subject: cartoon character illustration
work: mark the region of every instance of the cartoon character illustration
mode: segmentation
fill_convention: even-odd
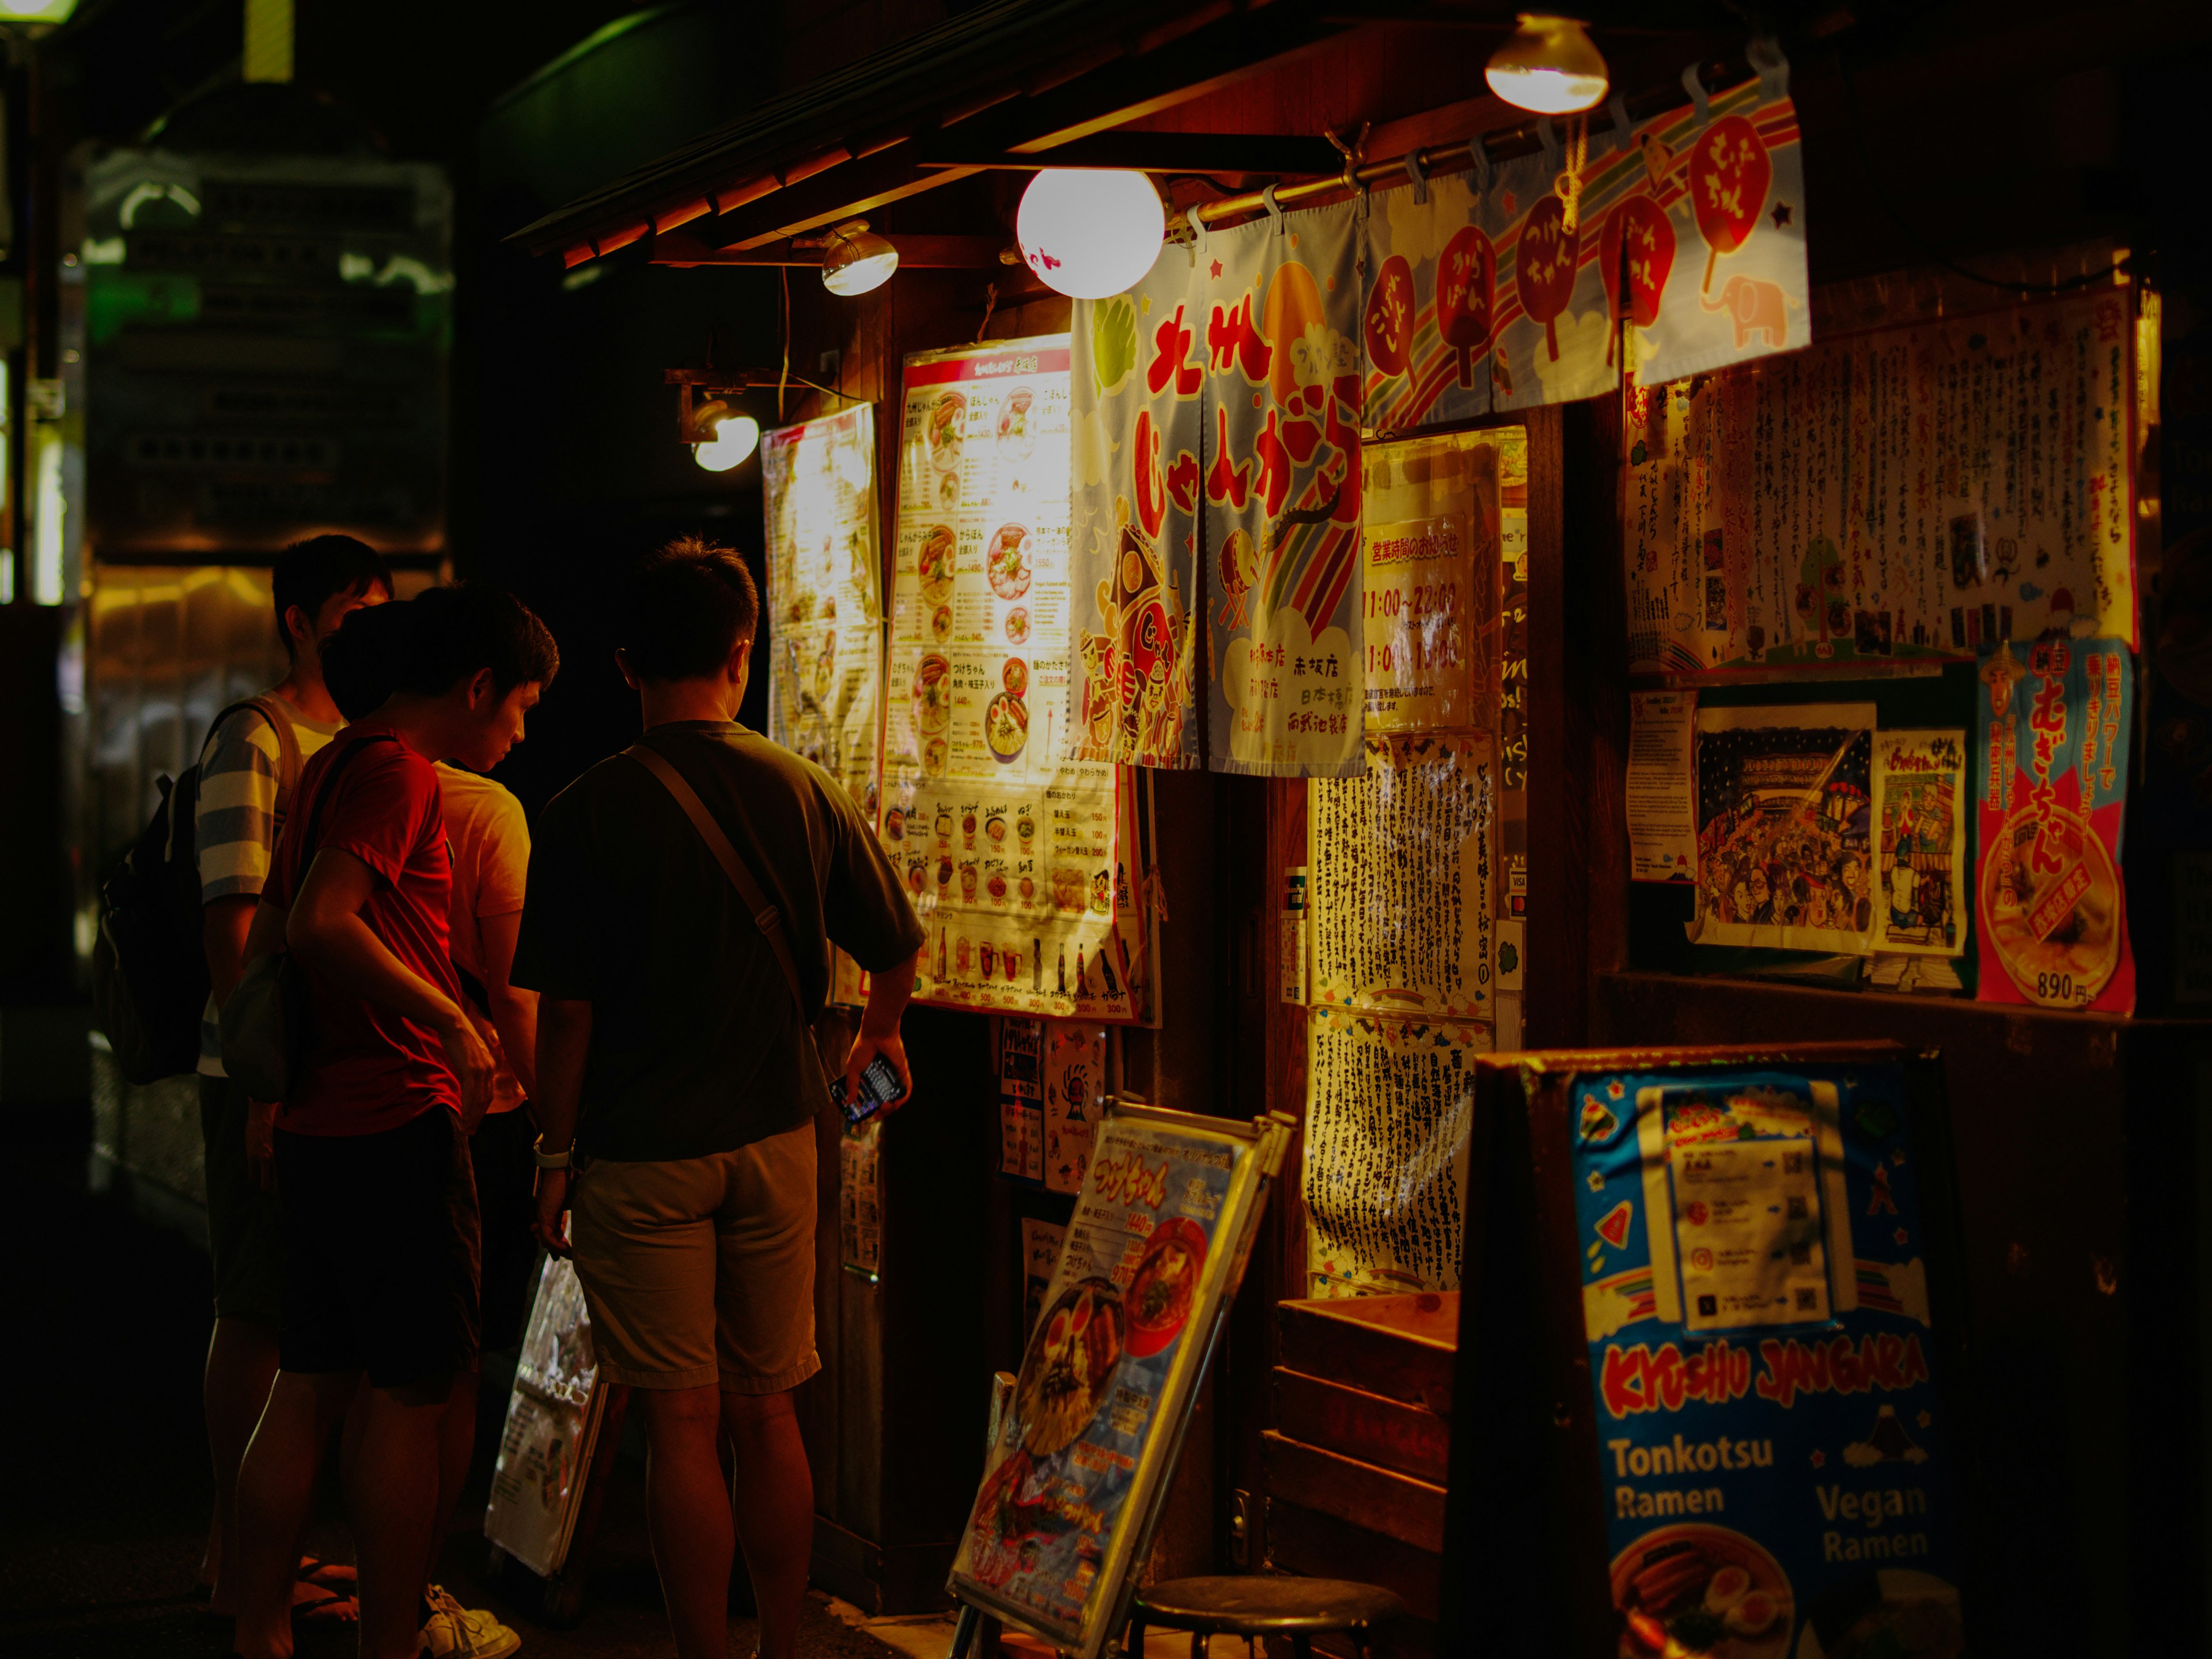
[[[1787,343],[1787,296],[1779,285],[1736,274],[1722,285],[1717,301],[1700,295],[1700,306],[1705,312],[1728,311],[1734,326],[1735,349],[1743,349],[1753,334],[1763,335],[1768,349],[1780,350]]]
[[[1237,629],[1249,626],[1250,595],[1258,576],[1257,556],[1251,535],[1242,527],[1232,530],[1223,542],[1219,556],[1219,574],[1224,598],[1219,623],[1224,629]]]

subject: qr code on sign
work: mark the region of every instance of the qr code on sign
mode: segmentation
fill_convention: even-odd
[[[1800,1287],[1796,1291],[1796,1304],[1797,1310],[1802,1312],[1817,1312],[1819,1297],[1817,1290],[1813,1287]]]

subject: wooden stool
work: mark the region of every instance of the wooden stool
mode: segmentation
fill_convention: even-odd
[[[1191,1659],[1206,1659],[1208,1638],[1217,1633],[1244,1638],[1249,1652],[1259,1639],[1270,1635],[1289,1638],[1296,1659],[1311,1659],[1312,1636],[1340,1632],[1351,1637],[1363,1657],[1370,1654],[1375,1628],[1407,1613],[1400,1596],[1381,1587],[1352,1582],[1288,1577],[1207,1577],[1165,1581],[1139,1592],[1133,1604],[1124,1648],[1128,1659],[1143,1659],[1145,1628],[1148,1623],[1191,1632]]]

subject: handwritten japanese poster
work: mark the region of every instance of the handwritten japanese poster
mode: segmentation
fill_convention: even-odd
[[[1361,525],[1359,315],[1357,216],[1342,207],[1285,214],[1209,236],[1201,254],[1213,464],[1205,472],[1204,545],[1218,553],[1218,577],[1207,612],[1211,754],[1216,769],[1268,775],[1334,775],[1359,769],[1362,727],[1357,616]]]
[[[1043,1029],[1042,1078],[1042,1182],[1048,1190],[1073,1194],[1079,1189],[1090,1160],[1097,1129],[1106,1108],[1106,1030],[1103,1025],[1075,1022],[1051,1022]]]
[[[1601,210],[1597,235],[1610,312],[1632,325],[1630,365],[1638,380],[1651,386],[1803,345],[1810,339],[1809,289],[1806,255],[1806,206],[1800,134],[1784,60],[1769,46],[1752,52],[1759,76],[1710,96],[1690,77],[1695,100],[1638,126],[1635,146],[1643,177],[1613,207]]]
[[[2040,641],[2021,649],[2002,645],[1984,659],[1979,675],[1974,758],[1978,792],[1976,893],[1980,1000],[2131,1013],[2135,1000],[2135,969],[2129,942],[2121,854],[2135,698],[2130,653],[2115,639]]]
[[[1963,954],[1966,945],[1972,879],[1965,853],[1966,732],[1960,731],[1879,731],[1874,739],[1875,947],[1879,951],[1948,957]]]
[[[1131,802],[1111,764],[1071,759],[1067,715],[1070,657],[1068,341],[1054,336],[917,356],[906,362],[883,767],[882,841],[928,930],[915,994],[939,1004],[1060,1017],[1141,1018],[1145,920],[1130,891]]]
[[[1471,1055],[1491,1050],[1491,1032],[1483,1025],[1467,1022],[1386,1018],[1337,1007],[1316,1006],[1308,1015],[1309,1094],[1302,1188],[1309,1222],[1308,1294],[1325,1297],[1459,1288],[1467,1208],[1466,1180],[1473,1109]]]
[[[1271,1173],[1279,1164],[1285,1130],[1276,1121],[1261,1129],[1151,1109],[1121,1109],[1104,1119],[1013,1389],[955,1556],[951,1577],[962,1597],[1048,1639],[1078,1659],[1093,1659],[1121,1632],[1128,1582],[1172,1468],[1173,1449],[1226,1303],[1234,1294]]]
[[[1872,950],[1875,905],[1870,836],[1874,704],[1822,704],[1770,707],[1701,707],[1697,710],[1698,915],[1689,928],[1698,943],[1868,954]]]
[[[877,548],[873,406],[861,404],[842,413],[766,433],[761,445],[766,526],[769,627],[765,631],[772,655],[769,736],[836,776],[871,818],[875,816],[883,629],[880,562]]]
[[[1357,778],[1313,781],[1310,805],[1312,1001],[1320,1006],[1488,1019],[1493,994],[1496,775],[1493,741],[1486,733],[1462,733],[1370,742],[1367,770]]]
[[[1206,377],[1195,254],[1170,243],[1145,281],[1125,295],[1074,305],[1071,392],[1074,416],[1071,514],[1073,755],[1082,759],[1175,769],[1199,765],[1200,735],[1194,708],[1198,635],[1191,611],[1203,602],[1196,517],[1205,413],[1200,400]]]
[[[2131,306],[2127,290],[2096,289],[2064,299],[1847,337],[1690,382],[1632,387],[1628,395],[1626,579],[1632,671],[1665,673],[1972,657],[1997,642],[2056,632],[2136,639],[2133,554]]]

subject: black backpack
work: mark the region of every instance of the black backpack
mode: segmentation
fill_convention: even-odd
[[[93,1014],[126,1082],[139,1085],[198,1069],[201,1022],[211,988],[204,946],[202,899],[194,830],[201,767],[196,763],[173,781],[165,775],[156,780],[163,799],[145,830],[103,885],[93,967]],[[272,696],[266,695],[226,707],[210,726],[210,735],[231,714],[251,708],[270,722],[279,743],[278,793],[273,831],[279,829],[301,765],[296,736]]]

